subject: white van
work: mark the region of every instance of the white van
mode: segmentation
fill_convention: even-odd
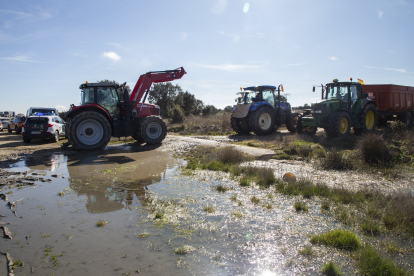
[[[26,117],[29,117],[37,113],[39,114],[46,115],[51,115],[52,113],[57,116],[58,116],[58,112],[57,109],[53,108],[41,107],[31,107],[27,110]]]

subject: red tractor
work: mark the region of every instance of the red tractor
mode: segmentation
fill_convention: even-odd
[[[81,106],[72,105],[66,116],[68,120],[66,127],[66,135],[69,141],[63,145],[66,146],[71,145],[78,150],[96,150],[103,149],[108,143],[111,137],[131,136],[140,143],[155,144],[161,143],[164,139],[166,135],[166,125],[160,116],[160,108],[156,105],[148,104],[144,104],[149,92],[152,83],[157,83],[170,81],[181,78],[186,73],[183,67],[173,70],[149,72],[140,76],[130,96],[125,87],[126,83],[119,85],[115,83],[85,83],[80,85],[81,93]],[[123,98],[121,100],[117,91],[122,91]],[[140,101],[144,95],[144,101]]]

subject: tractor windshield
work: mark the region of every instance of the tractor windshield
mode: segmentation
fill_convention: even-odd
[[[251,91],[247,91],[244,96],[244,101],[247,103],[251,103],[259,101],[261,97],[260,96],[260,92]]]
[[[337,99],[342,100],[346,100],[345,98],[349,97],[348,96],[348,86],[327,86],[326,97],[327,100]]]

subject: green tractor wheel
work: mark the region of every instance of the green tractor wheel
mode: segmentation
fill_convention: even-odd
[[[361,129],[356,132],[360,132],[365,133],[376,131],[375,130],[377,126],[377,117],[378,117],[376,108],[373,104],[369,104],[364,107],[360,117],[360,121]]]
[[[327,127],[325,129],[326,134],[327,133],[328,137],[343,137],[347,136],[350,132],[351,123],[351,119],[348,113],[347,112],[339,111],[340,112],[335,112],[329,119]]]
[[[294,133],[296,132],[298,117],[299,119],[299,113],[295,112],[293,113],[289,113],[286,117],[286,123],[285,121],[286,127],[289,131],[289,132]]]

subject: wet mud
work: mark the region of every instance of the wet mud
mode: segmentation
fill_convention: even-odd
[[[14,275],[237,275],[320,275],[320,269],[327,261],[333,261],[340,266],[344,275],[354,275],[358,269],[350,255],[342,251],[322,246],[314,246],[309,243],[310,235],[339,228],[353,230],[339,222],[330,215],[322,212],[320,199],[305,199],[309,212],[296,212],[293,206],[299,197],[285,196],[277,193],[273,188],[243,187],[227,173],[203,171],[189,172],[181,168],[186,162],[174,154],[204,143],[197,139],[178,142],[172,138],[161,147],[148,148],[131,145],[108,147],[102,152],[58,152],[50,154],[33,154],[7,163],[0,172],[0,192],[3,196],[0,207],[1,221],[12,239],[0,239],[0,249],[25,265],[14,268]],[[255,166],[273,166],[277,177],[289,170],[300,176],[314,177],[311,167],[302,162],[296,163],[287,163],[271,160],[271,162],[254,161]],[[412,255],[403,255],[398,262],[405,265],[412,263]],[[2,272],[7,273],[7,262],[5,256],[1,256]],[[363,242],[370,243],[375,241],[370,237],[357,235]],[[412,241],[406,241],[401,247],[407,249],[414,247]],[[300,253],[307,247],[313,248],[311,254]],[[220,192],[215,188],[221,184],[227,192]]]

